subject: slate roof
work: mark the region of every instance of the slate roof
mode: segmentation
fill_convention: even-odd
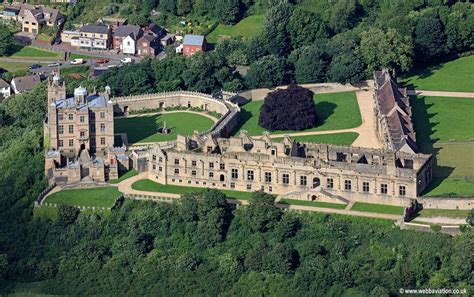
[[[141,29],[140,26],[130,25],[122,25],[118,27],[114,33],[115,36],[118,37],[123,37],[132,36],[133,38],[137,38]]]
[[[0,78],[0,88],[7,88],[11,86],[4,80]]]
[[[141,38],[139,39],[141,40],[143,39],[149,42],[150,43],[152,43],[156,38],[155,36],[148,34],[145,35]]]
[[[76,108],[79,110],[83,110],[87,108],[93,108],[95,107],[102,108],[107,106],[107,100],[104,96],[100,95],[94,95],[89,95],[86,99],[87,104],[76,105],[76,102],[74,97],[66,98],[68,99],[59,100],[55,101],[56,108],[61,109],[65,109]]]
[[[378,71],[375,73],[376,97],[381,115],[385,116],[387,123],[389,136],[393,144],[394,149],[398,150],[408,145],[414,154],[417,150],[416,141],[416,137],[411,118],[411,108],[407,94],[406,88],[399,88],[396,82],[386,70],[382,71]]]
[[[109,32],[109,28],[107,26],[101,25],[86,25],[82,27],[81,27],[79,31],[81,32],[88,33],[95,33],[106,34]]]
[[[35,75],[31,75],[33,76],[29,76],[17,77],[12,80],[12,85],[14,82],[15,86],[15,87],[18,92],[28,91],[32,89],[36,85],[40,83],[40,77]]]
[[[199,46],[203,46],[204,44],[204,36],[202,35],[185,35],[183,44],[186,45]]]

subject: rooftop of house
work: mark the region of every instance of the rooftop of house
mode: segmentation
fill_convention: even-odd
[[[4,80],[0,78],[0,88],[6,88],[10,87],[9,83],[8,83]]]
[[[81,111],[81,110],[85,110],[87,108],[103,108],[107,106],[107,99],[105,96],[96,94],[91,94],[93,95],[88,95],[86,98],[86,103],[84,104],[81,103],[79,104],[76,103],[76,99],[73,97],[68,97],[70,98],[55,101],[55,107],[59,109],[70,109],[75,108]]]
[[[142,41],[145,40],[151,43],[152,42],[156,39],[156,37],[152,35],[148,34],[144,34],[146,35],[142,36],[140,40]]]
[[[186,45],[199,46],[203,46],[204,44],[204,40],[205,40],[203,35],[185,35],[183,44]]]
[[[86,25],[82,27],[81,27],[79,31],[81,32],[88,33],[94,33],[105,34],[109,33],[109,27],[108,27],[104,25]]]
[[[15,7],[6,7],[2,10],[9,12],[14,12],[12,13],[18,14],[20,10],[19,8]]]
[[[139,34],[141,29],[140,26],[132,25],[122,25],[118,27],[114,33],[115,36],[118,37],[125,37],[130,36],[134,38],[138,37]]]
[[[41,82],[40,77],[36,75],[31,75],[33,76],[29,76],[17,77],[12,80],[12,84],[16,85],[15,86],[15,89],[19,92],[28,91],[32,89],[33,89],[33,87]]]

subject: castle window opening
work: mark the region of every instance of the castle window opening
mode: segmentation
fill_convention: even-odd
[[[369,190],[369,182],[363,182],[363,192],[367,192],[365,193],[369,192],[370,188]]]
[[[225,181],[225,175],[223,174],[220,175],[220,180],[221,182]],[[225,186],[224,184],[223,186]]]
[[[289,174],[284,173],[283,175],[282,173],[282,183],[287,185],[288,183],[289,185]]]
[[[307,184],[307,176],[300,176],[300,185],[302,186],[306,186]]]
[[[406,187],[404,185],[400,185],[399,188],[399,196],[405,196],[406,194]]]
[[[318,177],[314,177],[316,178],[313,178],[313,188],[316,188],[320,186],[320,179]]]
[[[381,184],[380,186],[380,190],[381,194],[387,194],[388,192],[388,185],[386,184]]]
[[[254,171],[252,170],[248,170],[247,173],[247,180],[252,181],[254,180]]]
[[[214,178],[214,172],[209,172],[209,178]]]
[[[251,184],[247,184],[247,190],[252,190],[252,185]]]
[[[345,180],[345,190],[349,190],[348,191],[352,190],[352,184],[351,180]]]
[[[238,169],[233,168],[231,171],[231,178],[234,179],[238,179]]]
[[[212,169],[214,168],[214,163],[212,162],[209,163],[209,168]]]
[[[271,172],[265,172],[264,177],[265,175],[265,182],[267,183],[271,183],[272,181],[272,176]]]

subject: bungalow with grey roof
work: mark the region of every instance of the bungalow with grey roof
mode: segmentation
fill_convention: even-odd
[[[11,83],[11,88],[15,94],[18,94],[30,91],[32,90],[34,86],[35,86],[41,82],[40,77],[36,75],[30,75],[32,76],[28,76],[18,77],[14,78]]]

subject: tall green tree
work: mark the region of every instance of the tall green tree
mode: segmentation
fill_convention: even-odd
[[[367,31],[362,32],[360,45],[357,50],[358,54],[363,58],[364,62],[368,67],[369,72],[383,68],[387,68],[405,72],[411,69],[412,63],[413,49],[411,37],[406,36],[401,36],[395,29],[389,29],[385,32],[376,28],[372,28]]]
[[[420,17],[416,25],[414,43],[415,47],[415,51],[417,58],[421,61],[429,60],[433,58],[441,56],[446,50],[446,37],[443,25],[437,15],[429,14],[424,16]]]
[[[217,0],[215,6],[215,14],[220,23],[230,25],[237,23],[241,17],[241,4],[240,0]]]
[[[330,81],[338,82],[344,84],[354,84],[361,81],[365,78],[365,66],[361,60],[355,55],[351,53],[347,53],[333,58],[329,66],[328,77]]]
[[[7,55],[11,54],[14,48],[14,42],[13,35],[10,31],[9,28],[3,25],[0,25],[0,55]]]
[[[293,5],[286,3],[282,3],[284,4],[279,4],[271,8],[266,12],[263,24],[262,32],[265,39],[266,47],[268,51],[272,54],[279,55],[284,55],[288,54],[291,48],[291,41],[289,37],[289,31],[288,26],[293,9]]]
[[[324,82],[326,79],[326,75],[329,62],[330,58],[325,51],[325,47],[318,46],[318,43],[311,46],[307,46],[303,48],[299,49],[300,53],[294,65],[295,71],[295,76],[297,83],[311,83]]]
[[[288,80],[288,67],[285,59],[274,55],[270,55],[262,58],[251,64],[247,74],[245,80],[247,87],[252,88],[259,88],[263,87],[270,88],[276,86],[285,84]]]
[[[296,8],[293,13],[289,21],[288,30],[290,34],[291,40],[291,44],[293,48],[297,48],[303,46],[312,44],[316,40],[320,38],[325,38],[328,36],[327,29],[326,25],[322,19],[318,14],[304,10],[300,8]]]

